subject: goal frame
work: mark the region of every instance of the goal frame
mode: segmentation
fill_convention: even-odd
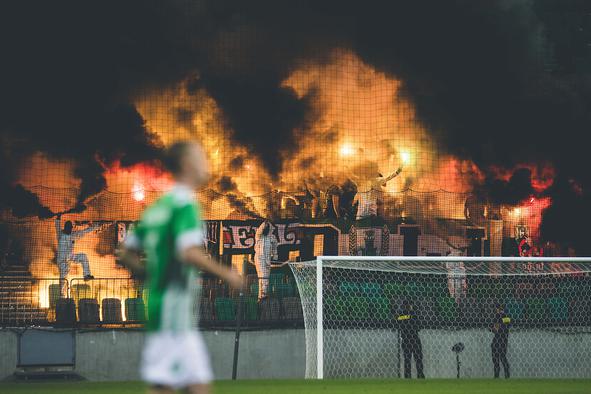
[[[392,256],[318,256],[316,259],[316,311],[317,315],[316,330],[316,355],[317,379],[324,379],[324,331],[323,308],[324,303],[323,296],[323,267],[324,261],[386,261],[409,262],[495,262],[499,263],[518,262],[554,262],[591,263],[591,257],[511,257],[489,256]]]

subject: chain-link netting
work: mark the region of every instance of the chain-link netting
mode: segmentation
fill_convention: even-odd
[[[441,144],[440,131],[430,129],[418,118],[413,98],[401,79],[378,70],[353,51],[336,45],[308,58],[292,58],[290,67],[278,74],[264,72],[272,62],[262,61],[256,51],[235,51],[235,45],[249,47],[257,37],[239,29],[233,34],[221,33],[209,55],[211,70],[226,70],[206,76],[198,66],[161,84],[146,81],[131,92],[108,95],[129,99],[124,107],[102,102],[75,111],[78,103],[93,102],[98,89],[83,89],[89,95],[79,99],[81,83],[74,83],[74,102],[63,103],[52,96],[70,86],[68,75],[42,79],[57,83],[48,88],[41,115],[20,115],[19,119],[39,119],[40,124],[0,131],[0,164],[7,175],[0,177],[0,278],[0,291],[0,304],[37,313],[35,308],[48,306],[48,286],[37,286],[35,280],[79,280],[84,277],[129,280],[129,272],[115,264],[114,251],[146,207],[171,187],[173,181],[157,161],[162,150],[178,140],[199,140],[207,153],[212,179],[197,192],[205,222],[209,253],[230,266],[235,256],[253,254],[254,231],[263,218],[273,220],[281,261],[313,258],[321,254],[350,255],[553,255],[573,255],[568,238],[562,244],[546,243],[541,233],[542,213],[552,202],[545,190],[554,182],[555,170],[546,162],[525,163],[507,168],[496,166],[479,167],[475,162],[453,154]],[[70,259],[61,269],[57,262],[59,237],[56,220],[61,212],[61,229],[71,220],[74,233],[81,232],[72,246]],[[195,45],[199,31],[190,30],[185,37]],[[127,299],[128,286],[122,286],[117,297]],[[260,76],[274,75],[271,80],[258,81]],[[555,233],[562,229],[550,222]],[[179,8],[176,17],[187,14]],[[128,38],[110,44],[115,47]]]
[[[586,356],[591,349],[591,262],[567,261],[554,263],[551,270],[544,270],[544,262],[505,261],[501,262],[481,261],[398,261],[391,259],[340,260],[326,257],[322,264],[322,289],[317,289],[317,265],[315,261],[291,264],[300,291],[306,327],[307,377],[318,377],[318,356],[323,363],[322,373],[325,378],[396,377],[412,376],[441,377],[489,377],[493,376],[587,378],[591,375],[591,369]],[[317,291],[322,291],[323,321],[317,322]],[[322,325],[322,352],[319,357],[318,329]]]

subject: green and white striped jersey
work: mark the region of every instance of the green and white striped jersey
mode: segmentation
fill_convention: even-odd
[[[146,264],[147,282],[149,293],[147,331],[180,331],[194,329],[197,323],[197,311],[195,307],[198,297],[198,271],[195,267],[182,263],[178,257],[180,253],[190,247],[203,245],[203,232],[199,209],[190,188],[177,184],[172,190],[164,195],[145,210],[139,223],[133,232],[126,239],[125,244],[129,249],[143,250],[146,255]]]

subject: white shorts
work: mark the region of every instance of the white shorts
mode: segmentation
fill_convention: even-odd
[[[174,332],[166,331],[162,332],[147,333],[142,356],[141,375],[144,381],[152,385],[163,385],[177,389],[197,384],[207,384],[213,379],[208,352],[199,331]]]

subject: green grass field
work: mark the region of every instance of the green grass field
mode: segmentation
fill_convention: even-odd
[[[288,380],[260,380],[226,381],[216,382],[214,386],[214,394],[294,394],[298,393],[313,394],[360,394],[367,393],[386,394],[401,393],[405,394],[426,393],[450,394],[454,393],[467,394],[574,394],[591,393],[591,380],[544,380],[540,379],[532,380],[521,379],[509,380],[444,380],[436,379],[423,381],[387,380],[328,380],[324,381]],[[94,383],[83,382],[61,383],[0,383],[0,393],[5,394],[79,393],[90,394],[136,394],[145,392],[145,386],[140,382]]]

